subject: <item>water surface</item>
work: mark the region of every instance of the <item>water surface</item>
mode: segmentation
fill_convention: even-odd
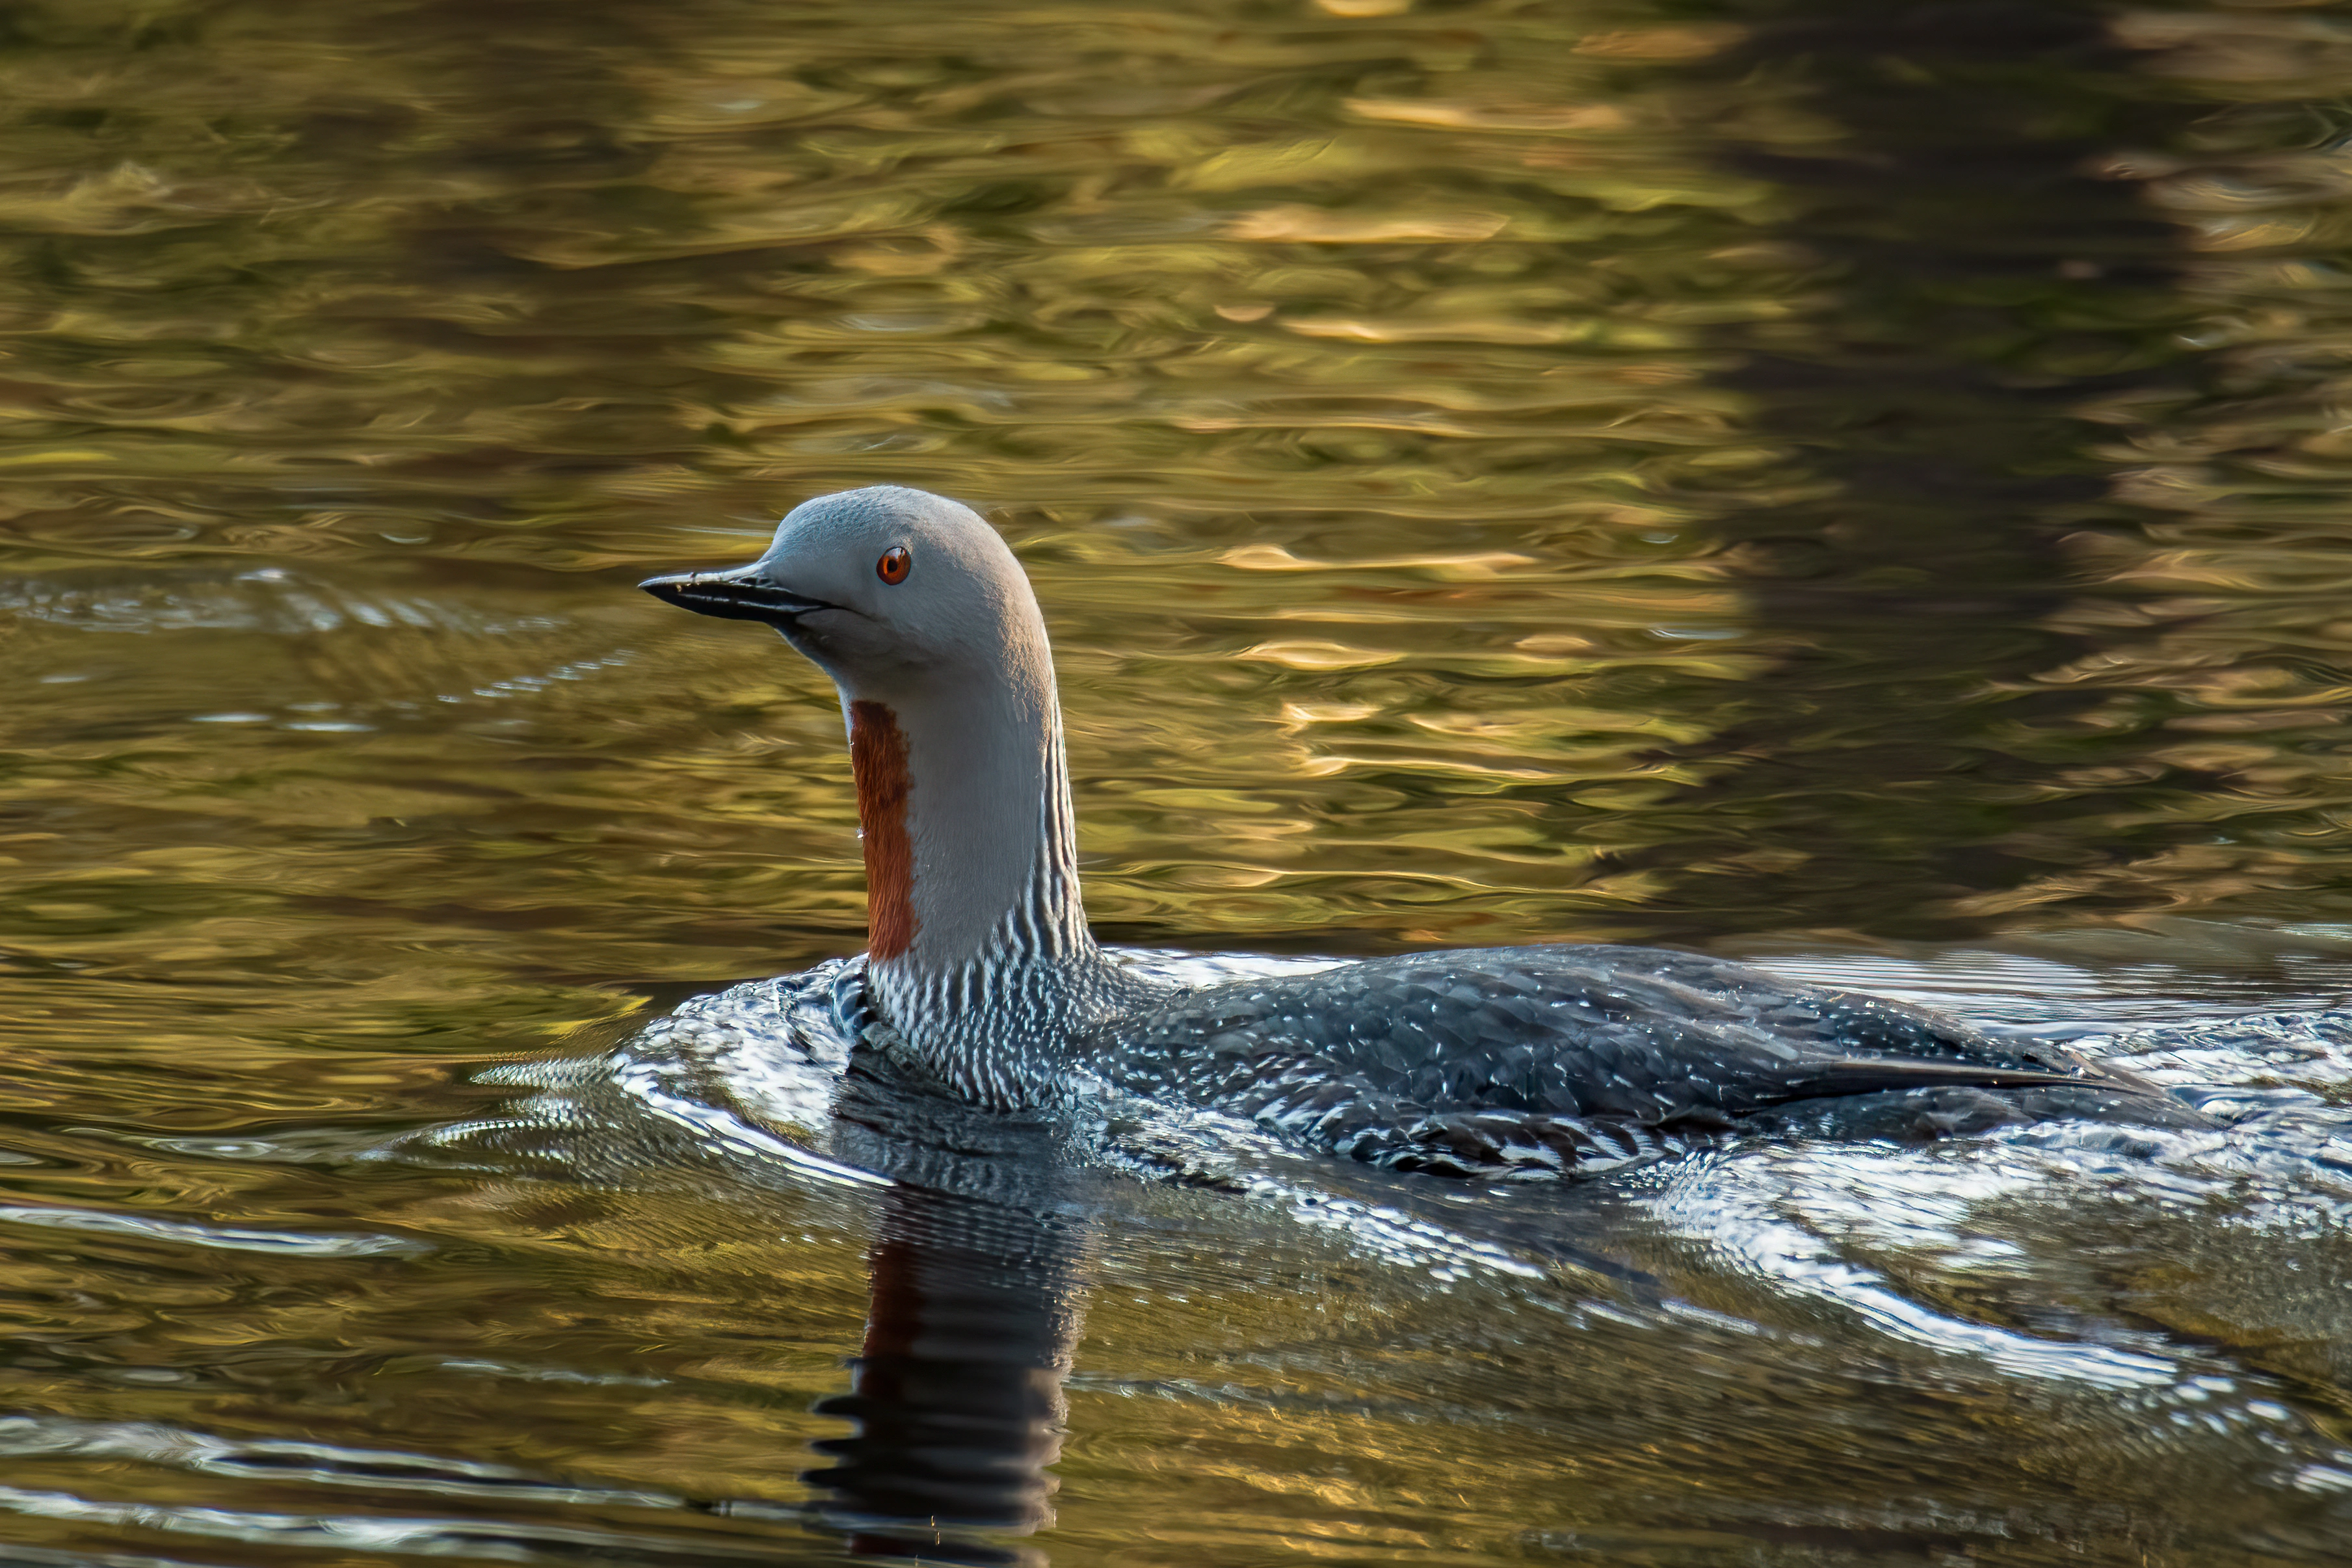
[[[2352,992],[2348,344],[2352,25],[2332,5],[1251,4],[52,3],[0,19],[0,1542],[26,1563],[735,1563],[909,1549],[908,1519],[963,1519],[945,1553],[1097,1561],[2294,1563],[2339,1560],[2352,1536],[2344,996]],[[685,1137],[635,1099],[529,1149],[448,1153],[683,998],[859,947],[863,891],[838,716],[818,675],[752,630],[677,615],[628,588],[648,571],[740,561],[806,496],[876,481],[935,487],[985,509],[1035,578],[1064,680],[1091,909],[1106,936],[1154,946],[1353,955],[1440,942],[1671,940],[2032,1027],[2139,1030],[2099,1047],[2228,1099],[2230,1134],[2144,1145],[2042,1132],[1917,1148],[1740,1148],[1601,1185],[1487,1194],[1242,1153],[1204,1186],[1062,1164],[1046,1133],[952,1168],[859,1125]],[[938,1448],[994,1465],[985,1485],[905,1462]]]

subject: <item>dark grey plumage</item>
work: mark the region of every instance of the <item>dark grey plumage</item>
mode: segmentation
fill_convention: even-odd
[[[1658,949],[1596,945],[1424,953],[1340,966],[1312,974],[1182,992],[1100,1026],[1082,1043],[1106,1078],[1131,1092],[1168,1095],[1246,1116],[1333,1152],[1390,1166],[1449,1173],[1563,1171],[1649,1157],[1798,1103],[1847,1096],[1872,1131],[1931,1133],[2000,1121],[2073,1115],[2157,1124],[2204,1124],[2204,1117],[2139,1080],[2104,1071],[2044,1042],[2003,1042],[1953,1019],[1891,1001],[1797,984],[1738,964]]]

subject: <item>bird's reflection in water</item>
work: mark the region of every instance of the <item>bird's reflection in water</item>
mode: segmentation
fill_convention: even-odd
[[[846,1533],[851,1552],[977,1564],[1043,1560],[989,1536],[1029,1533],[1053,1521],[1048,1469],[1059,1456],[1066,1408],[1062,1388],[1078,1333],[1069,1237],[1059,1224],[975,1199],[903,1187],[888,1196],[885,1235],[871,1252],[872,1301],[863,1352],[855,1361],[850,1392],[818,1402],[817,1411],[855,1421],[856,1433],[814,1445],[835,1462],[803,1478],[830,1495],[817,1517]]]
[[[821,1462],[801,1475],[817,1496],[803,1505],[713,1497],[697,1507],[744,1520],[795,1518],[835,1540],[852,1555],[971,1564],[1045,1563],[1024,1538],[1049,1526],[1066,1407],[1062,1386],[1073,1362],[1106,1195],[1129,1180],[1088,1155],[1093,1143],[1064,1115],[998,1113],[898,1079],[890,1058],[861,1051],[845,1066],[793,1064],[801,1025],[786,1012],[822,987],[776,1001],[756,986],[739,999],[751,1024],[646,1029],[608,1054],[491,1077],[495,1084],[532,1089],[495,1113],[434,1129],[398,1145],[404,1156],[557,1176],[575,1192],[649,1193],[675,1184],[722,1197],[748,1230],[793,1227],[813,1168],[831,1171],[823,1191],[871,1195],[870,1293],[863,1346],[850,1364],[849,1388],[818,1399],[815,1413],[846,1420],[851,1430],[814,1442]],[[775,1158],[785,1139],[761,1131],[771,1105],[785,1105],[805,1158]],[[545,1192],[531,1187],[530,1201],[544,1221]]]
[[[1044,1554],[1013,1540],[1052,1524],[1055,1480],[1045,1472],[1060,1455],[1066,1406],[1062,1388],[1080,1333],[1089,1221],[1060,1205],[1063,1173],[1047,1130],[1013,1123],[951,1130],[984,1136],[927,1144],[950,1129],[907,1124],[941,1110],[963,1121],[960,1108],[914,1106],[874,1088],[845,1095],[839,1147],[867,1168],[892,1171],[899,1182],[885,1195],[870,1259],[871,1301],[862,1354],[854,1361],[850,1391],[818,1402],[817,1411],[854,1421],[855,1432],[814,1445],[833,1462],[803,1478],[826,1495],[814,1511],[820,1522],[845,1534],[850,1553],[958,1563],[1043,1563]],[[860,1114],[887,1109],[897,1113],[887,1124]]]

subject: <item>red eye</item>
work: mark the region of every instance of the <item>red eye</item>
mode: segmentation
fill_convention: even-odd
[[[904,582],[909,572],[912,561],[909,553],[904,546],[894,546],[883,552],[877,564],[877,576],[887,584],[895,585]]]

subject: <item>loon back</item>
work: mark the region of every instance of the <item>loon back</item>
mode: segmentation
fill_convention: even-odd
[[[2190,1113],[2138,1084],[2102,1074],[2063,1054],[2000,1046],[1964,1025],[1892,1003],[1790,985],[1738,966],[1645,948],[1547,947],[1433,954],[1350,965],[1297,978],[1177,993],[1108,959],[1090,938],[1079,896],[1072,800],[1046,629],[1024,572],[997,533],[967,507],[917,490],[881,486],[816,498],[784,517],[767,553],[744,568],[648,580],[648,592],[700,613],[770,623],[835,682],[847,724],[868,881],[867,1003],[922,1073],[982,1104],[1012,1108],[1066,1101],[1087,1073],[1267,1119],[1317,1144],[1384,1163],[1463,1169],[1619,1157],[1772,1108],[1830,1097],[1996,1095],[2032,1114],[2081,1114],[2070,1101],[2118,1105],[2158,1123]]]
[[[1100,1028],[1091,1040],[1106,1076],[1130,1092],[1172,1095],[1241,1113],[1332,1151],[1384,1165],[1466,1174],[1488,1169],[1562,1168],[1636,1159],[1804,1101],[1878,1096],[1871,1132],[1939,1131],[1955,1117],[1973,1126],[2053,1114],[2184,1126],[2207,1120],[2141,1080],[2098,1068],[2045,1042],[2003,1042],[1951,1018],[1887,1000],[1790,982],[1752,967],[1689,954],[1642,947],[1552,946],[1414,954],[1182,993]]]

